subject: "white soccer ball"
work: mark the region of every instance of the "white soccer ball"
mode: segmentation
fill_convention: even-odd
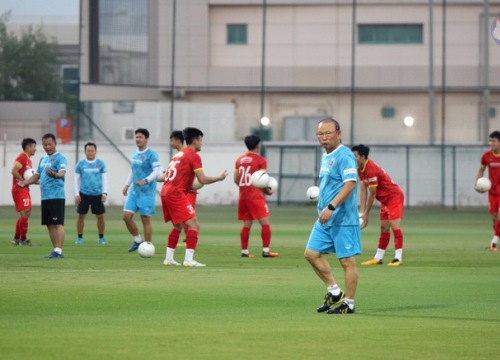
[[[201,189],[204,185],[200,183],[197,177],[195,175],[195,177],[192,184],[192,189],[196,190]]]
[[[138,254],[142,257],[147,258],[151,258],[155,253],[155,249],[154,245],[150,242],[147,242],[145,241],[141,243],[138,248]]]
[[[276,193],[278,189],[278,182],[275,178],[271,177],[269,177],[269,180],[267,186],[271,192],[272,193]]]
[[[312,186],[307,189],[306,194],[307,198],[312,202],[317,202],[319,197],[319,187],[317,186]]]
[[[35,170],[31,168],[28,169],[24,172],[23,177],[26,181],[27,180],[32,177],[35,173]]]
[[[165,171],[162,167],[161,169],[161,173],[157,176],[157,181],[160,182],[165,182]]]
[[[263,170],[258,170],[253,173],[251,177],[251,184],[255,187],[261,189],[265,189],[268,185],[269,179],[269,175]]]
[[[491,188],[491,181],[486,177],[482,177],[478,179],[476,183],[476,189],[483,193],[486,192],[488,192]]]

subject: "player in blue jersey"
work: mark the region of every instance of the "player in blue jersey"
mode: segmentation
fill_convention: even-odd
[[[52,253],[46,256],[46,258],[56,259],[57,258],[63,258],[62,250],[64,242],[65,195],[64,187],[67,164],[66,158],[55,149],[57,144],[55,135],[51,133],[47,133],[42,138],[42,145],[46,153],[41,159],[35,174],[27,180],[17,183],[21,186],[25,186],[36,182],[40,179],[41,203],[41,214],[42,224],[47,226],[50,239],[54,248]]]
[[[90,206],[92,214],[96,215],[98,232],[99,236],[97,244],[104,245],[108,243],[104,237],[105,223],[104,218],[105,208],[104,204],[106,201],[108,193],[108,186],[107,169],[105,163],[100,159],[96,158],[96,143],[89,142],[84,146],[84,150],[86,158],[79,161],[76,165],[74,179],[75,203],[77,206],[78,219],[77,220],[77,234],[76,244],[83,244],[83,234],[85,217],[88,212]]]
[[[133,236],[134,240],[133,245],[127,250],[130,252],[136,251],[143,240],[133,219],[134,214],[137,212],[140,214],[144,232],[144,240],[148,242],[152,241],[152,228],[150,220],[150,216],[155,213],[155,196],[156,192],[157,178],[161,173],[161,169],[158,154],[148,147],[149,131],[143,128],[140,128],[135,131],[135,140],[137,147],[132,156],[131,161],[131,170],[125,184],[123,190],[123,194],[126,198],[123,210],[123,219],[129,232]]]
[[[326,150],[322,158],[319,176],[320,192],[318,202],[318,218],[314,225],[305,250],[305,256],[318,276],[327,287],[327,293],[324,298],[324,302],[316,311],[325,312],[329,314],[346,314],[355,312],[354,299],[358,281],[357,265],[354,256],[361,253],[360,227],[358,214],[356,185],[358,180],[356,159],[349,148],[342,145],[340,126],[336,120],[329,118],[323,120],[318,124],[317,135],[320,145]],[[344,275],[346,291],[342,291],[334,279],[330,266],[323,254],[335,253],[344,271]]]

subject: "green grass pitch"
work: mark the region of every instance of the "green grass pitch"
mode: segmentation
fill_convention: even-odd
[[[500,351],[498,336],[500,313],[496,308],[500,298],[500,253],[486,250],[492,234],[491,223],[486,209],[407,209],[402,225],[405,238],[404,263],[399,269],[383,265],[359,267],[359,282],[356,300],[356,314],[339,316],[316,313],[326,290],[303,257],[304,247],[316,215],[315,206],[271,207],[272,233],[272,250],[281,253],[278,258],[261,258],[260,228],[256,222],[251,234],[250,249],[257,257],[250,259],[239,257],[239,230],[235,207],[199,207],[198,214],[201,226],[200,240],[194,259],[207,264],[206,268],[172,268],[163,266],[166,237],[172,225],[163,223],[160,208],[153,219],[154,239],[157,254],[151,259],[140,258],[137,253],[126,253],[132,241],[122,221],[120,208],[108,208],[106,236],[110,244],[98,247],[95,218],[87,215],[85,245],[75,245],[75,207],[67,208],[65,258],[51,260],[42,258],[52,251],[46,229],[40,225],[40,208],[33,209],[29,233],[34,247],[11,246],[10,242],[17,215],[12,207],[0,207],[0,357],[5,360],[20,359],[306,359],[332,358],[353,359],[494,359]],[[375,212],[367,229],[362,230],[363,254],[357,257],[358,264],[374,255],[378,237],[378,220]],[[338,283],[343,287],[343,273],[336,258],[329,256]],[[392,238],[384,262],[391,261],[394,253]],[[176,254],[176,261],[183,261],[184,247],[180,244]]]

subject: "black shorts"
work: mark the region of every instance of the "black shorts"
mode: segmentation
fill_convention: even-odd
[[[104,205],[102,201],[102,195],[88,195],[80,193],[81,202],[77,205],[77,214],[87,214],[89,210],[89,207],[91,207],[91,213],[96,215],[100,215],[105,213],[105,209]]]
[[[49,199],[41,201],[41,225],[64,225],[65,211],[65,199]]]

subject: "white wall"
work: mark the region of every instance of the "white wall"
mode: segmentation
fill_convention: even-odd
[[[204,147],[200,153],[203,161],[203,170],[207,176],[216,176],[226,170],[229,174],[225,181],[205,186],[199,191],[198,204],[202,205],[211,204],[235,204],[238,194],[238,189],[233,180],[234,163],[237,157],[246,151],[243,143],[233,145]],[[97,156],[107,163],[109,178],[108,205],[123,205],[124,199],[122,192],[123,186],[130,170],[129,164],[115,149],[108,145],[102,145],[98,143]],[[0,205],[12,205],[11,187],[12,181],[11,170],[16,157],[22,151],[20,145],[15,143],[9,143],[4,147],[3,162],[0,180]],[[59,152],[65,155],[68,161],[68,168],[65,185],[67,204],[74,204],[73,178],[76,161],[75,144],[65,145],[59,144],[57,148]],[[166,145],[160,146],[150,146],[159,153],[160,161],[164,169],[169,164],[169,149]],[[31,185],[32,202],[36,205],[40,204],[40,193],[38,185]],[[44,152],[40,141],[37,146],[37,152],[32,159],[33,166],[36,167]],[[133,145],[119,146],[128,159],[136,147]],[[160,199],[158,195],[156,204],[160,206]],[[84,157],[82,151],[78,158]],[[161,184],[157,187],[160,191]],[[83,143],[79,146],[83,149]]]
[[[370,157],[386,170],[405,193],[407,205],[413,206],[440,205],[442,198],[441,172],[442,160],[440,147],[407,147],[403,146],[372,146]],[[309,150],[299,148],[296,143],[283,144],[267,142],[266,148],[269,173],[280,181],[282,192],[281,201],[285,203],[290,202],[305,202],[305,189],[314,184],[317,176],[316,170],[319,160],[316,154],[320,150],[314,142],[307,145]],[[454,153],[452,148],[447,148],[444,161],[445,167],[445,188],[444,205],[449,206],[487,206],[487,194],[477,194],[473,189],[473,183],[478,168],[481,155],[488,147],[477,146],[473,147],[458,147]],[[247,150],[241,142],[228,145],[204,145],[201,154],[204,172],[210,176],[216,176],[226,169],[229,174],[225,181],[205,186],[199,191],[198,205],[233,205],[237,203],[238,189],[233,181],[234,165],[236,158]],[[98,144],[98,156],[107,163],[110,181],[109,196],[109,205],[123,205],[124,198],[121,192],[130,167],[126,160],[111,146]],[[3,164],[0,179],[0,205],[12,205],[11,190],[12,177],[10,173],[14,161],[20,150],[19,144],[9,143],[4,148]],[[66,190],[67,204],[74,204],[73,179],[75,164],[75,145],[58,145],[58,150],[68,158],[68,175],[66,179]],[[159,153],[161,164],[166,167],[169,156],[168,146],[157,144],[151,147]],[[35,185],[31,187],[33,203],[40,204],[39,188]],[[136,147],[132,144],[119,146],[128,158]],[[37,165],[44,151],[40,144],[32,162]],[[283,161],[280,165],[280,149],[272,146],[277,144],[284,147]],[[278,200],[274,194],[268,200],[273,202]],[[279,177],[280,166],[285,176]],[[160,199],[157,195],[157,205],[160,205]]]

